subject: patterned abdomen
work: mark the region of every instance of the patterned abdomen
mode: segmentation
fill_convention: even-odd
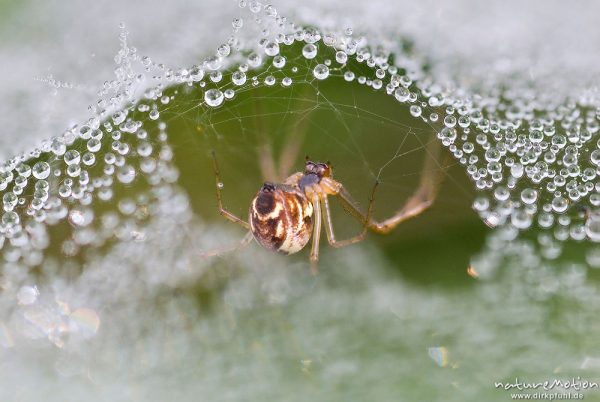
[[[307,244],[310,239],[312,228],[312,222],[313,206],[298,188],[286,185],[265,183],[259,191],[250,206],[249,217],[250,226],[255,239],[265,248],[287,254],[297,253]]]

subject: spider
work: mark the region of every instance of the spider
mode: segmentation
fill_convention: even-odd
[[[224,217],[250,231],[233,250],[247,245],[254,239],[264,248],[287,255],[299,252],[306,246],[312,237],[312,244],[309,258],[312,272],[317,273],[320,239],[323,223],[329,245],[336,248],[344,247],[361,241],[365,238],[368,229],[385,235],[401,223],[420,214],[431,206],[436,197],[443,169],[437,161],[440,146],[435,139],[426,148],[426,157],[418,188],[396,214],[382,221],[376,221],[371,218],[375,192],[378,185],[377,179],[372,189],[366,215],[341,183],[333,178],[333,169],[331,163],[313,162],[307,156],[303,172],[295,172],[280,183],[264,182],[250,204],[248,221],[243,220],[224,208],[221,194],[223,185],[215,152],[212,153],[218,211]],[[361,233],[345,240],[337,240],[334,233],[329,204],[329,197],[337,197],[345,210],[362,224],[363,228]],[[202,255],[216,255],[229,250],[214,251]]]

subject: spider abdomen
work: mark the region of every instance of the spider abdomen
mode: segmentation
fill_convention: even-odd
[[[304,193],[294,186],[265,183],[251,203],[249,214],[249,221],[253,235],[257,242],[267,249],[287,254],[295,253],[301,250],[310,240],[312,229],[312,222],[313,206]]]

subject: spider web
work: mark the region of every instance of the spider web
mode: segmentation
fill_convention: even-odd
[[[162,113],[168,125],[175,124],[186,128],[181,133],[196,151],[187,153],[185,158],[196,159],[206,158],[208,149],[215,149],[223,170],[225,190],[237,188],[236,194],[244,193],[247,203],[262,182],[273,177],[265,177],[265,171],[257,168],[272,161],[275,168],[282,164],[288,166],[287,174],[301,170],[305,154],[313,159],[333,162],[336,178],[353,182],[359,199],[366,200],[372,186],[377,180],[380,184],[377,197],[382,201],[379,208],[375,202],[376,214],[381,216],[395,212],[417,187],[429,143],[437,140],[434,135],[437,128],[426,119],[409,116],[408,107],[392,102],[386,97],[360,85],[342,81],[343,69],[333,61],[330,67],[330,75],[326,83],[315,78],[313,72],[316,62],[292,53],[288,55],[285,73],[272,65],[252,73],[252,80],[236,90],[235,98],[222,104],[218,109],[200,107],[195,100],[180,100],[174,112],[168,106]],[[471,192],[463,179],[450,173],[457,162],[447,158],[434,161],[453,190],[468,205]],[[227,201],[243,217],[248,206],[238,202],[230,196]],[[293,158],[280,155],[291,142],[297,142],[298,149]],[[460,202],[454,197],[442,197],[441,203],[448,207],[456,206]],[[293,79],[290,88],[284,88],[281,82],[283,76]],[[276,82],[270,85],[264,83],[274,76]],[[225,82],[219,89],[226,91],[227,76]],[[281,173],[275,179],[285,179]],[[211,174],[204,173],[208,178],[210,184]],[[229,158],[238,162],[231,165]],[[433,109],[426,107],[424,114]],[[245,172],[239,177],[236,171]],[[211,189],[204,187],[209,195]],[[240,160],[244,167],[240,169]]]

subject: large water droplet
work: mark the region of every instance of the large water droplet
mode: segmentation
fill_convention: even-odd
[[[35,164],[32,170],[33,176],[38,179],[46,179],[50,174],[50,167],[48,163],[43,161]]]
[[[216,107],[222,104],[224,100],[224,96],[222,92],[220,90],[216,89],[210,89],[205,92],[204,98],[206,102],[209,106]]]
[[[269,56],[276,56],[279,52],[279,45],[278,43],[274,41],[271,41],[266,44],[264,49],[266,54]]]
[[[587,235],[592,241],[596,242],[600,242],[600,217],[596,214],[591,214],[587,220],[585,224],[585,231]]]
[[[124,165],[117,170],[117,178],[121,183],[128,184],[132,182],[135,178],[136,174],[135,169],[130,165]]]
[[[322,64],[319,64],[314,68],[313,73],[316,79],[322,80],[326,79],[329,75],[329,69],[326,65]]]
[[[308,44],[307,44],[303,47],[302,52],[303,56],[307,59],[312,59],[316,57],[317,53],[317,48],[314,44],[310,43]]]
[[[80,155],[78,151],[74,150],[68,150],[64,155],[64,160],[67,165],[71,165],[78,164],[80,161]]]

